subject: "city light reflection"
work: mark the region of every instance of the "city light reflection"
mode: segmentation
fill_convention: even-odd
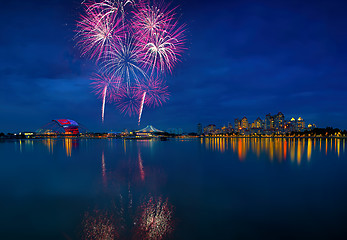
[[[72,151],[73,148],[77,148],[79,143],[79,140],[74,138],[70,138],[66,137],[65,139],[64,137],[64,145],[67,157],[71,157]]]
[[[310,139],[308,139],[307,152],[307,160],[310,161],[311,160],[312,148],[312,140]]]
[[[328,150],[333,152],[340,156],[342,151],[345,152],[345,139],[327,139],[301,138],[254,138],[242,137],[234,138],[218,137],[214,138],[210,137],[211,138],[205,138],[200,140],[201,144],[204,144],[206,149],[223,153],[229,149],[237,154],[239,161],[245,161],[249,153],[254,154],[258,159],[265,154],[270,161],[275,161],[279,162],[286,161],[288,156],[292,163],[296,163],[297,165],[301,165],[303,161],[311,162],[312,157],[312,153],[316,148],[319,143],[319,150],[321,153],[322,147],[322,141],[325,141],[325,153],[327,156]],[[330,141],[330,148],[328,141]]]
[[[72,147],[72,139],[70,138],[65,138],[65,145],[66,155],[69,157],[71,157]]]
[[[148,144],[141,142],[135,141],[133,142],[128,142],[128,149],[137,148],[137,155],[133,155],[133,151],[124,152],[124,156],[127,161],[122,161],[121,166],[113,167],[111,163],[110,169],[106,171],[105,152],[102,150],[101,161],[101,172],[104,185],[107,181],[110,188],[105,188],[105,193],[110,197],[110,201],[104,207],[91,211],[86,211],[81,222],[81,238],[84,239],[141,239],[146,240],[155,239],[160,240],[165,239],[170,236],[174,229],[173,212],[173,207],[169,202],[168,198],[164,198],[161,196],[156,196],[149,193],[138,194],[134,190],[141,186],[141,189],[146,188],[145,181],[145,171],[141,149],[142,144]]]
[[[141,180],[144,181],[145,179],[145,173],[143,165],[143,161],[142,160],[140,150],[138,153],[138,158],[139,168]]]
[[[43,144],[48,148],[49,153],[53,154],[55,140],[51,138],[47,138],[43,140]]]
[[[334,139],[337,141],[337,150],[338,158],[340,155],[340,141],[342,140],[338,139]]]

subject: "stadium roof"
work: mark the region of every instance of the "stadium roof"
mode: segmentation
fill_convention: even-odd
[[[140,130],[134,132],[139,133],[163,133],[164,131],[159,130],[155,128],[151,125],[147,125],[146,127]]]

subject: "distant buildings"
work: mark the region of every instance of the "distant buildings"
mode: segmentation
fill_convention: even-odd
[[[216,125],[212,124],[209,125],[204,128],[204,134],[216,134]]]
[[[223,134],[229,133],[245,135],[260,134],[264,134],[268,135],[275,134],[283,134],[293,132],[302,132],[306,130],[311,130],[317,127],[315,124],[310,124],[306,127],[304,119],[300,117],[296,120],[295,118],[291,118],[291,120],[286,120],[284,114],[280,112],[274,115],[267,114],[263,120],[259,117],[252,122],[250,122],[245,115],[240,121],[237,117],[234,121],[234,128],[232,128],[232,124],[229,122],[227,127],[225,126],[218,128],[213,123],[203,128],[203,132],[202,130],[202,126],[199,122],[198,127],[198,135],[201,135],[202,132],[206,135]]]

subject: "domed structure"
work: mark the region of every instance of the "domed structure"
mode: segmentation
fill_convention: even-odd
[[[57,134],[76,135],[82,133],[86,133],[87,129],[75,121],[70,119],[55,119],[45,125],[37,131],[40,134]]]

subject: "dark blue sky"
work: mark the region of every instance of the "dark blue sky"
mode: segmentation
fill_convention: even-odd
[[[173,5],[180,5],[181,21],[187,23],[187,50],[182,61],[177,66],[168,80],[171,96],[169,101],[160,108],[152,109],[145,108],[142,117],[142,126],[150,124],[164,130],[172,127],[181,128],[186,131],[195,131],[198,121],[204,125],[214,123],[220,126],[246,115],[252,121],[259,116],[263,118],[268,113],[274,114],[280,111],[288,118],[301,116],[309,123],[316,123],[318,127],[332,126],[347,129],[347,84],[346,80],[347,66],[347,2],[332,0],[326,1],[237,1],[229,0],[204,1],[174,0]],[[1,33],[0,38],[0,132],[13,132],[25,130],[35,130],[51,120],[58,118],[69,118],[80,122],[93,131],[121,130],[125,128],[132,129],[137,128],[137,119],[123,116],[113,105],[106,105],[105,124],[101,125],[100,114],[101,102],[91,92],[89,76],[95,71],[96,65],[81,57],[73,39],[76,20],[81,12],[80,1],[40,1],[27,1],[2,1],[0,12]]]

